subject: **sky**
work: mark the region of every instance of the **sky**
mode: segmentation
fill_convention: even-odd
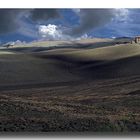
[[[10,42],[8,41],[28,42],[42,40],[71,40],[87,38],[101,37],[102,38],[128,37],[132,37],[140,34],[140,9],[128,9],[122,8],[124,9],[0,9],[0,43]]]

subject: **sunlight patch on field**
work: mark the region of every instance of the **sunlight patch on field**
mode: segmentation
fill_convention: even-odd
[[[140,55],[140,45],[138,44],[132,45],[134,44],[131,44],[127,45],[120,45],[104,47],[92,49],[84,49],[78,50],[74,52],[75,51],[69,52],[65,52],[64,54],[72,57],[81,59],[96,60],[111,60],[123,58],[139,55]]]
[[[12,54],[16,54],[14,52],[6,51],[0,51],[0,55]]]

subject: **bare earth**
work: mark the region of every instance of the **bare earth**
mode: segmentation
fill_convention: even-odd
[[[45,48],[40,48],[41,50],[30,47],[25,49],[19,49],[17,48],[1,50],[0,53],[0,131],[43,131],[47,132],[58,131],[112,131],[116,132],[129,131],[140,131],[140,44],[126,44],[100,47],[94,48],[94,43],[92,47],[83,48],[79,48],[68,47],[49,50]]]

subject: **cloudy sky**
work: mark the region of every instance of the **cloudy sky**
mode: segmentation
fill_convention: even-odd
[[[19,40],[28,42],[36,40],[65,40],[96,37],[105,37],[110,38],[114,37],[127,36],[131,37],[140,34],[140,9],[0,9],[0,42],[4,42],[13,41]]]

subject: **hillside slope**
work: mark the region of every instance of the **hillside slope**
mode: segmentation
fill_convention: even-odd
[[[1,85],[10,84],[40,83],[59,82],[78,81],[82,79],[87,79],[110,78],[116,78],[122,76],[127,76],[136,75],[140,74],[139,67],[140,69],[140,45],[136,44],[134,45],[122,45],[110,46],[101,48],[89,49],[72,49],[68,48],[60,49],[55,49],[48,51],[44,51],[33,53],[25,53],[12,52],[12,50],[7,52],[9,54],[4,53],[4,52],[0,54],[0,63],[1,67],[0,72],[0,79]]]
[[[110,131],[108,132],[136,131],[140,132],[140,63],[140,44],[126,44],[124,45],[119,45],[96,48],[62,48],[47,50],[45,48],[38,51],[31,47],[29,47],[23,51],[20,49],[15,50],[11,49],[4,50],[0,52],[0,121],[0,131],[18,131],[22,132],[25,131],[50,132],[79,131],[83,132],[87,131],[96,132],[103,132]]]

